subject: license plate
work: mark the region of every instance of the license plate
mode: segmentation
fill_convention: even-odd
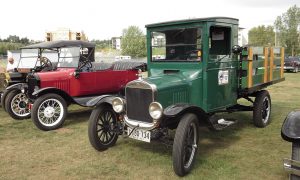
[[[134,129],[133,133],[132,131],[133,129],[129,127],[127,128],[127,132],[128,136],[130,133],[130,136],[129,137],[134,139],[146,142],[150,142],[151,134],[151,132],[149,131],[144,130],[140,129]]]

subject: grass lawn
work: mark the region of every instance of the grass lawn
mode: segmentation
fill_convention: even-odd
[[[63,128],[54,131],[44,132],[36,128],[30,120],[17,121],[10,118],[0,107],[0,179],[178,179],[172,168],[172,148],[155,142],[150,144],[120,137],[114,147],[104,152],[98,152],[90,145],[87,134],[88,120],[91,110],[72,106]],[[280,134],[281,124],[289,111],[300,108],[300,73],[285,73],[286,81],[269,87],[272,100],[271,124],[264,129],[254,127],[252,120],[252,113],[248,112],[235,113],[226,115],[239,120],[237,124],[220,132],[210,132],[205,128],[201,128],[199,145],[199,149],[194,169],[184,178],[191,179],[282,179],[287,179],[288,175],[283,171],[283,158],[291,156],[291,144],[282,140]]]

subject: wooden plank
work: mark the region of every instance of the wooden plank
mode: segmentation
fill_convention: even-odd
[[[250,46],[248,53],[248,88],[251,88],[253,85],[253,76],[252,78],[253,74],[253,51],[251,47]]]
[[[274,64],[273,61],[274,63],[274,50],[272,47],[270,50],[270,70],[269,77],[270,79],[268,80],[272,81],[273,79],[273,72],[274,66],[273,68]]]
[[[281,56],[281,66],[280,77],[283,78],[284,74],[284,49],[282,46],[281,50],[281,54],[280,52]]]
[[[262,82],[266,83],[268,80],[268,64],[269,50],[266,46],[264,49],[264,58],[265,56],[264,63],[264,81]]]

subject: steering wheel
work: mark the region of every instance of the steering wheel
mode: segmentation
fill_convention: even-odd
[[[51,68],[52,70],[52,64],[50,60],[46,57],[41,57],[40,60],[40,69],[43,70],[46,68]]]
[[[88,71],[92,68],[92,64],[90,60],[87,59],[89,58],[83,57],[82,58],[79,62],[79,69],[84,71]]]

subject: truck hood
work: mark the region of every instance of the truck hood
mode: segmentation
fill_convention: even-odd
[[[156,100],[157,101],[162,104],[164,108],[170,105],[178,103],[186,103],[190,102],[190,94],[189,90],[191,89],[190,86],[200,78],[202,77],[201,74],[202,74],[201,70],[193,70],[185,71],[187,70],[183,71],[179,71],[170,73],[166,73],[163,71],[160,73],[145,79],[144,80],[151,84],[155,85],[157,89],[157,93]]]

